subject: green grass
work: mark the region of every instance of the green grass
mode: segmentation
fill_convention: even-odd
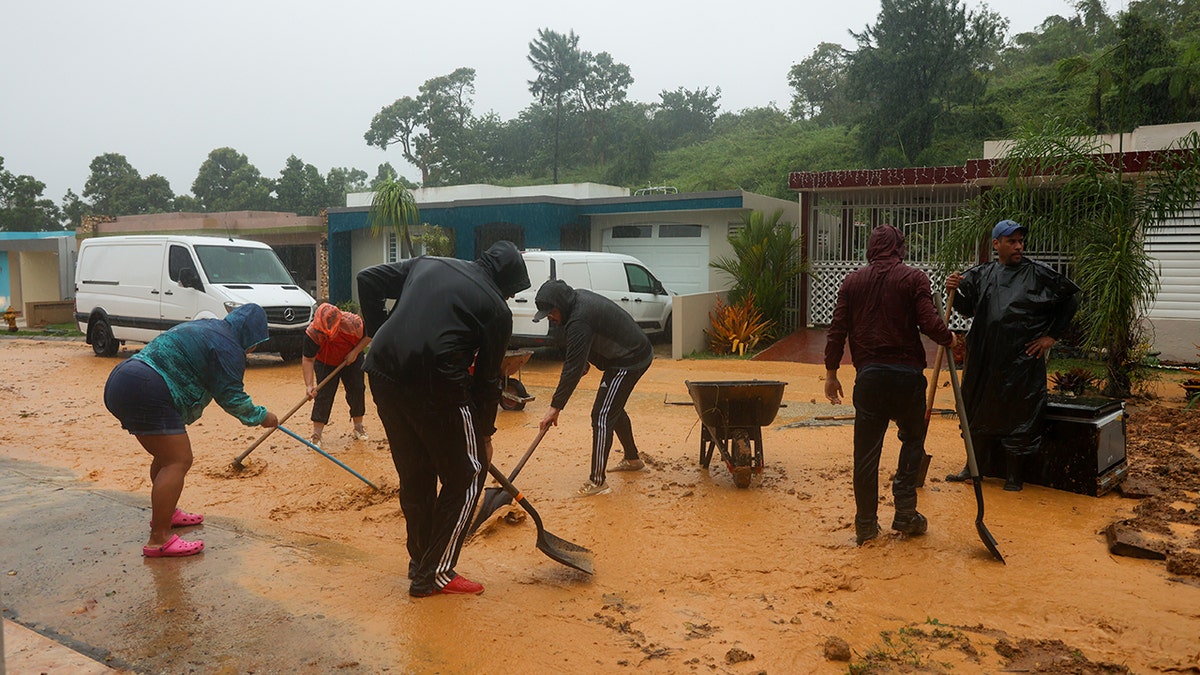
[[[77,324],[72,323],[50,324],[42,327],[32,328],[23,328],[14,333],[6,329],[0,334],[15,337],[41,336],[54,337],[83,337],[83,333],[78,330]]]

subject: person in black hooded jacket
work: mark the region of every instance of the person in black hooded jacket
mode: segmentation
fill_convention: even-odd
[[[491,439],[503,382],[501,365],[512,330],[512,316],[505,299],[531,286],[523,259],[515,245],[503,240],[493,245],[475,262],[427,256],[366,268],[357,275],[359,300],[371,345],[364,367],[400,480],[400,500],[406,522],[411,596],[483,593],[483,586],[454,572],[491,460]],[[397,301],[389,314],[384,306],[388,298]]]
[[[554,324],[562,326],[566,349],[561,375],[549,409],[540,424],[542,431],[557,424],[560,411],[564,408],[590,362],[603,372],[591,415],[593,431],[592,457],[589,480],[577,492],[577,496],[590,496],[612,492],[606,481],[606,466],[614,434],[621,440],[625,458],[612,470],[619,471],[640,471],[645,467],[635,443],[630,419],[624,408],[632,390],[653,361],[653,349],[647,336],[628,313],[611,300],[589,290],[572,288],[561,280],[549,280],[539,288],[535,301],[538,309],[533,321],[548,318]]]

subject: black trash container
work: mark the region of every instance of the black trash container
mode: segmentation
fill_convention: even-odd
[[[1040,472],[1035,472],[1036,478],[1030,481],[1044,486],[1091,496],[1101,496],[1119,485],[1127,474],[1126,451],[1126,414],[1124,401],[1099,397],[1069,398],[1051,394],[1045,418]]]

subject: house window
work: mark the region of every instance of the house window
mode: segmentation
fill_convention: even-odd
[[[702,226],[695,224],[661,224],[659,227],[659,238],[698,238],[702,237]]]
[[[616,226],[612,228],[612,239],[620,239],[652,238],[653,234],[653,225],[624,225],[620,226]]]
[[[571,250],[586,251],[590,250],[590,231],[588,227],[580,225],[571,224],[569,225],[563,225],[560,229],[560,246],[561,250]]]
[[[499,241],[506,240],[512,242],[519,249],[525,249],[525,236],[524,227],[517,224],[501,222],[494,222],[478,226],[475,230],[475,257],[478,258],[492,245]]]
[[[401,261],[399,239],[394,231],[389,231],[387,235],[387,243],[386,262],[396,262]],[[426,254],[425,245],[419,240],[413,240],[413,257],[421,256]]]

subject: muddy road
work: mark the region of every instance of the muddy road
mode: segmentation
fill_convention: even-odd
[[[100,394],[115,359],[96,358],[82,342],[5,338],[0,344],[6,374],[0,381],[0,598],[4,616],[128,672],[177,673],[582,672],[844,673],[850,667],[937,672],[1200,672],[1200,581],[1156,561],[1110,556],[1102,530],[1116,520],[1134,518],[1139,502],[1113,494],[1095,498],[1028,485],[1022,493],[1005,493],[994,479],[985,483],[986,522],[1008,564],[995,562],[977,537],[973,490],[939,480],[962,466],[964,453],[955,418],[934,416],[926,449],[935,457],[918,508],[929,518],[929,534],[909,539],[890,531],[862,548],[854,546],[850,423],[816,423],[815,417],[853,413],[822,402],[822,366],[785,362],[657,360],[639,384],[628,407],[648,470],[609,474],[613,493],[579,500],[572,493],[587,478],[590,403],[599,377],[592,371],[517,480],[554,534],[594,550],[596,574],[589,576],[557,564],[536,550],[533,522],[503,509],[465,547],[457,570],[487,587],[483,596],[409,599],[397,481],[372,403],[365,418],[371,441],[353,441],[344,401],[338,399],[323,447],[380,487],[378,493],[321,456],[279,432],[254,451],[241,472],[228,465],[260,435],[213,406],[190,428],[196,459],[179,505],[207,516],[205,524],[182,532],[209,547],[194,558],[147,560],[140,555],[149,516],[148,456],[104,409]],[[763,433],[766,470],[741,490],[718,458],[707,471],[699,466],[700,429],[684,381],[756,379],[785,380],[784,406]],[[499,415],[495,462],[506,473],[530,444],[558,377],[559,361],[539,353],[520,374],[535,402]],[[254,400],[281,414],[305,395],[299,367],[270,356],[252,356],[245,384]],[[1141,442],[1143,426],[1177,411],[1143,408],[1131,420],[1129,444],[1144,452],[1178,453],[1172,467],[1200,458],[1196,433],[1169,435],[1179,421],[1156,427],[1155,443]],[[1200,488],[1187,476],[1165,508],[1191,514]],[[884,486],[895,464],[898,442],[890,431],[880,469]],[[1161,525],[1186,543],[1200,528],[1181,518]],[[879,513],[885,528],[893,512],[885,489]],[[935,407],[953,408],[950,389],[941,389]],[[308,431],[306,407],[287,426]]]

